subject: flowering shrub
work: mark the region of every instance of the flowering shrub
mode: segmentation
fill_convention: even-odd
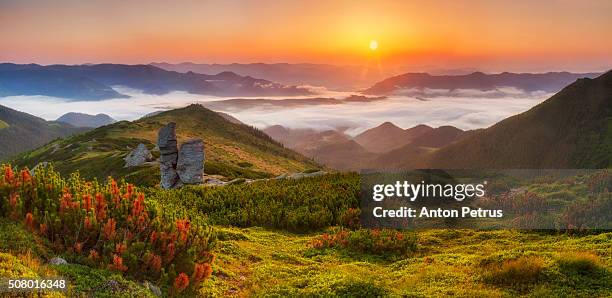
[[[402,232],[391,229],[362,229],[351,231],[344,229],[340,229],[332,234],[325,233],[311,242],[312,248],[320,249],[338,247],[346,248],[353,251],[364,253],[383,255],[405,255],[416,250],[416,234],[409,232]]]
[[[139,278],[168,282],[176,278],[174,284],[179,292],[191,285],[196,285],[211,275],[214,258],[211,252],[215,239],[211,229],[202,223],[194,223],[177,211],[164,209],[152,202],[146,201],[144,195],[131,184],[117,182],[111,179],[105,184],[84,181],[75,173],[68,180],[63,179],[50,167],[37,169],[33,177],[26,168],[17,173],[9,166],[3,165],[0,180],[0,215],[24,222],[28,229],[50,240],[53,249],[72,258],[77,262],[118,271]]]

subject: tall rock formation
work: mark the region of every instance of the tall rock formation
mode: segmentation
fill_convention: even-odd
[[[170,122],[159,130],[158,137],[158,146],[161,154],[160,157],[161,186],[165,189],[181,187],[184,184],[197,184],[202,183],[204,159],[204,145],[201,139],[190,140],[181,145],[180,150],[177,149],[176,126],[175,122]]]
[[[158,135],[158,145],[160,152],[160,160],[161,184],[162,188],[167,189],[176,187],[180,180],[176,170],[178,155],[177,143],[175,130],[176,128],[176,123],[170,122],[159,130]]]
[[[202,141],[203,140],[196,139],[190,140],[180,146],[177,163],[177,172],[181,181],[185,184],[194,184],[201,183],[202,179],[204,159],[204,145]]]

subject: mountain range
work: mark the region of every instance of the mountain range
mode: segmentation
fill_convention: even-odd
[[[105,114],[101,114],[92,115],[81,113],[69,112],[59,117],[56,121],[66,123],[72,125],[76,127],[83,127],[94,128],[114,123],[116,120]]]
[[[542,103],[523,113],[507,118],[488,128],[466,131],[450,126],[434,128],[424,125],[403,129],[389,122],[367,130],[352,138],[338,131],[319,131],[304,129],[299,130],[273,126],[263,131],[286,146],[327,165],[335,168],[352,170],[369,169],[388,170],[418,168],[600,168],[612,167],[612,70],[598,77],[579,79]]]
[[[401,154],[407,151],[416,151],[423,153],[451,144],[472,133],[472,131],[466,131],[450,126],[443,126],[435,128],[425,125],[419,125],[407,129],[403,129],[388,121],[378,126],[365,131],[354,137],[349,136],[340,131],[334,130],[319,131],[312,129],[290,129],[277,125],[271,126],[263,130],[267,134],[287,147],[328,166],[338,169],[347,170],[372,169],[395,164],[393,155],[397,152]]]
[[[331,90],[338,90],[347,91],[357,90],[369,87],[374,83],[394,73],[382,73],[377,69],[371,69],[361,66],[353,66],[349,65],[345,66],[325,64],[318,64],[304,63],[300,64],[278,63],[269,64],[265,63],[261,63],[241,64],[237,63],[229,64],[201,64],[187,62],[178,64],[162,63],[152,63],[151,65],[168,70],[186,73],[191,72],[206,74],[211,74],[228,71],[234,72],[243,75],[260,78],[289,85],[307,85],[324,87]]]
[[[431,75],[427,73],[407,73],[385,79],[364,90],[363,93],[373,95],[382,95],[394,93],[400,93],[414,89],[443,89],[447,90],[466,89],[471,89],[487,91],[510,87],[530,92],[539,91],[543,91],[549,93],[556,92],[571,83],[580,78],[592,78],[601,74],[597,73],[584,73],[552,72],[535,74],[533,73],[511,73],[507,72],[496,74],[487,74],[480,72],[475,72],[467,75]]]
[[[74,100],[97,100],[126,97],[113,89],[114,86],[122,86],[143,91],[148,94],[164,94],[174,91],[181,91],[198,94],[221,96],[282,96],[305,95],[312,94],[308,89],[293,86],[289,86],[247,76],[241,76],[231,72],[222,72],[211,75],[199,74],[191,72],[183,73],[166,70],[150,65],[97,64],[91,65],[53,65],[43,66],[35,64],[20,65],[22,64],[2,63],[0,67],[0,96],[39,95],[58,97]]]
[[[65,137],[77,133],[85,131],[87,129],[80,128],[64,123],[52,121],[46,121],[43,119],[21,112],[0,105],[0,160],[5,160],[24,151],[33,149],[43,145],[55,139]]]

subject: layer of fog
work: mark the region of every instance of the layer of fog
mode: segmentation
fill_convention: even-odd
[[[462,90],[452,93],[435,90],[424,92],[420,90],[422,96],[392,96],[385,100],[366,102],[354,102],[332,105],[316,105],[287,108],[269,106],[240,110],[223,111],[248,124],[261,128],[277,124],[292,128],[345,129],[347,133],[353,135],[387,121],[404,128],[408,128],[418,124],[425,124],[435,127],[446,125],[452,125],[462,129],[471,129],[487,127],[505,118],[527,110],[551,95],[542,93],[524,93],[519,90],[498,90],[494,91]],[[63,99],[43,96],[13,96],[0,98],[0,104],[21,111],[49,120],[54,120],[68,112],[77,112],[91,114],[105,113],[118,120],[134,120],[153,112],[182,107],[192,103],[202,103],[227,99],[219,97],[198,95],[181,92],[174,92],[163,95],[150,95],[131,89],[116,87],[117,92],[130,95],[131,98],[96,101],[68,101]],[[328,92],[322,91],[317,97],[327,97],[344,98],[351,93]]]

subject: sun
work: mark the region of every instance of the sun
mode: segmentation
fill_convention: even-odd
[[[376,40],[371,40],[369,44],[369,46],[370,50],[374,51],[378,49],[378,41]]]

